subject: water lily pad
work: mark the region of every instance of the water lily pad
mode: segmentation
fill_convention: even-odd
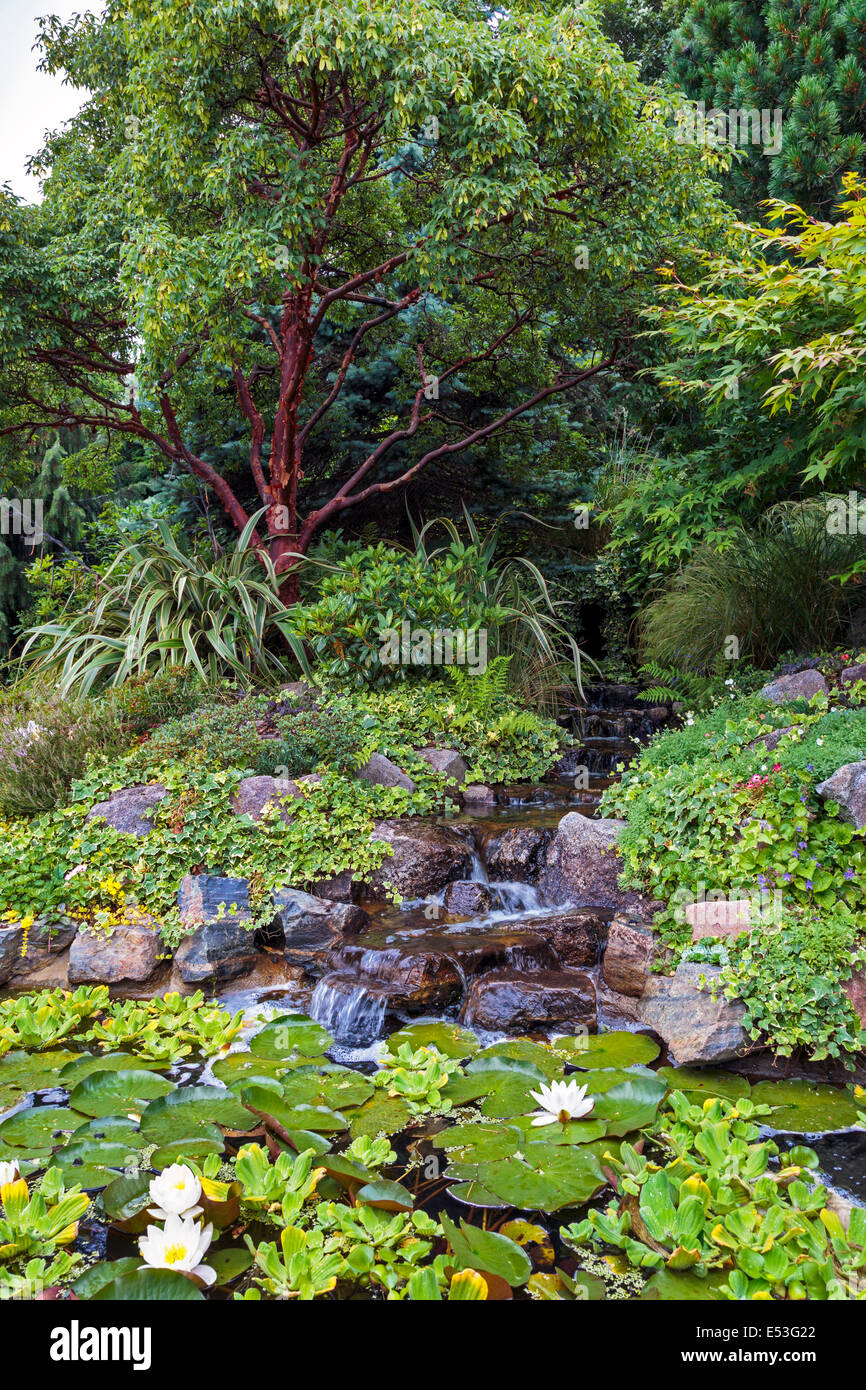
[[[849,1091],[834,1086],[794,1080],[762,1082],[752,1087],[751,1098],[755,1103],[777,1107],[772,1116],[766,1118],[766,1123],[777,1131],[804,1133],[820,1133],[850,1128],[857,1123],[858,1106]]]
[[[168,1065],[167,1061],[157,1062],[124,1052],[113,1052],[96,1054],[89,1053],[76,1055],[64,1065],[59,1075],[59,1083],[70,1090],[87,1077],[95,1073],[128,1070],[154,1071],[164,1069]]]
[[[444,1055],[453,1058],[463,1058],[473,1056],[479,1050],[479,1041],[473,1032],[457,1025],[445,1022],[424,1022],[409,1025],[390,1035],[386,1045],[389,1052],[394,1056],[403,1044],[408,1043],[415,1049],[422,1047],[434,1047]]]
[[[640,1294],[641,1300],[676,1301],[725,1301],[725,1295],[720,1292],[720,1285],[726,1282],[727,1275],[719,1271],[714,1271],[702,1278],[692,1272],[663,1269],[653,1274]]]
[[[121,1301],[203,1301],[203,1295],[198,1287],[184,1275],[168,1270],[140,1269],[133,1273],[124,1274],[100,1289],[92,1296],[96,1300]]]
[[[71,1288],[78,1298],[86,1301],[95,1298],[98,1293],[119,1278],[137,1271],[141,1264],[141,1256],[118,1259],[114,1261],[102,1261],[90,1267],[72,1283]]]
[[[461,1220],[459,1228],[442,1212],[440,1219],[454,1257],[455,1267],[459,1269],[476,1269],[483,1273],[487,1271],[503,1279],[512,1287],[519,1287],[526,1283],[532,1271],[531,1262],[525,1252],[515,1242],[496,1232],[486,1231]]]
[[[621,1137],[633,1130],[643,1128],[653,1122],[662,1100],[667,1092],[666,1082],[652,1073],[645,1075],[635,1075],[611,1088],[597,1098],[592,1116],[598,1120],[605,1120],[607,1124],[607,1134],[614,1137]]]
[[[382,1179],[364,1185],[357,1191],[356,1200],[367,1205],[389,1211],[411,1211],[414,1206],[413,1198],[406,1188],[395,1182]]]
[[[404,1129],[412,1121],[412,1114],[407,1103],[399,1097],[388,1097],[383,1091],[375,1094],[359,1108],[351,1113],[349,1128],[352,1139],[365,1135],[373,1137],[379,1134],[392,1135]]]
[[[70,1184],[76,1182],[88,1190],[100,1188],[113,1181],[122,1170],[136,1163],[137,1154],[126,1144],[98,1139],[90,1139],[80,1142],[72,1142],[57,1154],[55,1162],[65,1175],[65,1180]]]
[[[44,1148],[60,1142],[81,1123],[81,1117],[65,1107],[37,1107],[18,1112],[0,1124],[0,1143],[28,1149],[32,1147]]]
[[[149,1101],[167,1095],[175,1089],[174,1084],[168,1079],[150,1071],[121,1069],[96,1072],[85,1076],[70,1092],[69,1103],[71,1107],[87,1115],[102,1117],[118,1115],[131,1111],[141,1114]]]
[[[208,1265],[216,1271],[217,1275],[215,1287],[221,1287],[231,1282],[249,1269],[253,1262],[253,1257],[245,1247],[234,1247],[208,1253],[207,1260]]]
[[[205,1126],[196,1132],[195,1136],[188,1136],[181,1140],[162,1145],[154,1151],[150,1159],[150,1166],[158,1171],[191,1158],[197,1160],[212,1154],[221,1154],[226,1146],[221,1132],[217,1127]]]
[[[549,1079],[560,1074],[562,1070],[562,1059],[555,1056],[550,1047],[524,1038],[502,1040],[487,1047],[477,1054],[476,1061],[494,1057],[499,1057],[531,1063],[542,1073],[545,1079]]]
[[[555,1038],[553,1046],[558,1050],[570,1053],[569,1060],[583,1069],[610,1068],[625,1068],[639,1063],[646,1064],[655,1060],[660,1052],[659,1045],[647,1034],[625,1031],[619,1031],[593,1035]]]
[[[525,1077],[535,1086],[546,1083],[549,1078],[549,1073],[540,1069],[534,1062],[526,1058],[510,1057],[489,1051],[483,1054],[478,1054],[468,1065],[465,1070],[465,1075],[474,1075],[489,1072],[499,1072],[512,1076]]]
[[[124,1229],[128,1229],[128,1223],[135,1223],[134,1228],[143,1231],[148,1223],[146,1208],[151,1204],[149,1192],[150,1180],[147,1176],[140,1175],[135,1177],[117,1177],[105,1187],[100,1200],[102,1208],[108,1220]]]
[[[297,1056],[314,1057],[325,1053],[333,1046],[334,1038],[327,1030],[303,1014],[293,1013],[275,1017],[258,1033],[250,1039],[250,1050],[254,1055],[269,1058],[278,1058]]]
[[[678,1090],[688,1093],[697,1093],[707,1096],[720,1097],[732,1101],[749,1096],[751,1088],[748,1080],[728,1072],[715,1069],[709,1069],[665,1066],[658,1069],[658,1074],[666,1080],[671,1090]]]
[[[203,1125],[218,1125],[226,1129],[246,1132],[258,1126],[259,1120],[241,1104],[234,1094],[221,1088],[209,1086],[192,1086],[177,1089],[150,1102],[142,1114],[141,1132],[149,1137],[152,1142],[162,1145],[193,1135]]]
[[[347,1068],[334,1072],[329,1072],[321,1076],[320,1096],[322,1103],[334,1109],[352,1108],[361,1105],[374,1094],[375,1087],[371,1078],[361,1073]]]
[[[606,1183],[595,1155],[588,1148],[546,1145],[542,1142],[530,1142],[517,1154],[507,1159],[476,1163],[449,1162],[446,1178],[467,1182],[476,1182],[487,1192],[494,1194],[506,1205],[523,1210],[555,1211],[565,1206],[578,1205],[591,1199]]]
[[[247,1052],[234,1052],[216,1060],[212,1067],[213,1075],[228,1086],[235,1087],[263,1078],[284,1076],[290,1074],[291,1069],[284,1059],[260,1057]]]

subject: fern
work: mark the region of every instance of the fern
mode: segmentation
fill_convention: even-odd
[[[482,672],[476,675],[464,667],[453,666],[448,669],[449,679],[456,689],[459,698],[464,707],[482,719],[488,718],[494,707],[508,694],[508,670],[512,656],[497,656]]]

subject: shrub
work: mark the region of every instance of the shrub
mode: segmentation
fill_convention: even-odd
[[[50,810],[65,800],[75,779],[83,775],[89,758],[96,753],[117,752],[123,742],[111,709],[86,701],[72,701],[32,691],[21,697],[7,697],[0,712],[0,811],[10,816],[30,816]]]
[[[57,681],[64,693],[87,694],[91,689],[119,685],[132,676],[142,676],[175,664],[190,665],[206,684],[215,684],[224,676],[251,677],[272,685],[307,668],[302,646],[292,639],[270,556],[253,548],[251,538],[258,513],[232,547],[214,557],[185,553],[165,521],[157,520],[154,534],[123,549],[106,571],[103,581],[83,608],[56,622],[42,624],[29,631],[22,657],[32,675]]]
[[[154,725],[192,713],[203,701],[205,689],[197,672],[188,666],[168,666],[149,675],[130,678],[112,694],[112,701],[118,717],[132,734],[140,734]]]
[[[645,612],[642,625],[643,656],[666,666],[701,672],[710,671],[731,636],[738,638],[739,655],[761,666],[770,665],[784,650],[825,650],[837,636],[844,610],[843,588],[838,576],[866,552],[866,537],[828,533],[826,498],[806,504],[781,504],[767,512],[754,530],[741,526],[720,548],[706,545],[697,550],[670,586]]]

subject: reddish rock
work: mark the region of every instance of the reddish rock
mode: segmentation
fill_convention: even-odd
[[[463,787],[462,792],[464,803],[470,806],[495,806],[497,801],[496,793],[487,785],[474,783]]]
[[[461,1008],[460,1021],[465,1025],[494,1031],[517,1032],[537,1031],[555,1025],[568,1028],[583,1026],[596,1031],[596,991],[591,977],[576,971],[550,971],[531,973],[503,969],[481,975],[474,978]]]
[[[860,1019],[862,1025],[866,1030],[866,970],[861,968],[848,980],[843,983],[842,989],[854,1007]]]
[[[654,953],[653,934],[650,926],[641,918],[621,913],[610,922],[604,954],[602,973],[605,984],[618,994],[638,999],[643,993],[650,971]]]
[[[688,904],[685,908],[685,920],[692,930],[692,941],[698,941],[706,937],[736,937],[750,931],[751,903],[749,899],[732,900],[724,899],[716,901],[704,901]]]
[[[594,967],[598,962],[606,928],[605,920],[594,909],[574,909],[569,911],[523,918],[519,922],[511,924],[514,929],[530,932],[546,941],[562,964],[572,967]]]
[[[514,826],[490,838],[486,846],[487,867],[490,878],[507,881],[536,882],[545,852],[552,838],[552,830],[528,826]]]

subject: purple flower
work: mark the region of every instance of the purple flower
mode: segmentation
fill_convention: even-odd
[[[785,872],[782,876],[782,881],[787,882],[791,882],[792,876],[789,872]]]
[[[806,889],[811,891],[814,885],[812,881],[807,879],[804,885]]]
[[[853,870],[849,868],[845,870],[844,874],[844,878],[847,880],[854,879],[855,875]]]
[[[797,843],[799,849],[803,849],[807,848],[807,841],[801,841]]]

